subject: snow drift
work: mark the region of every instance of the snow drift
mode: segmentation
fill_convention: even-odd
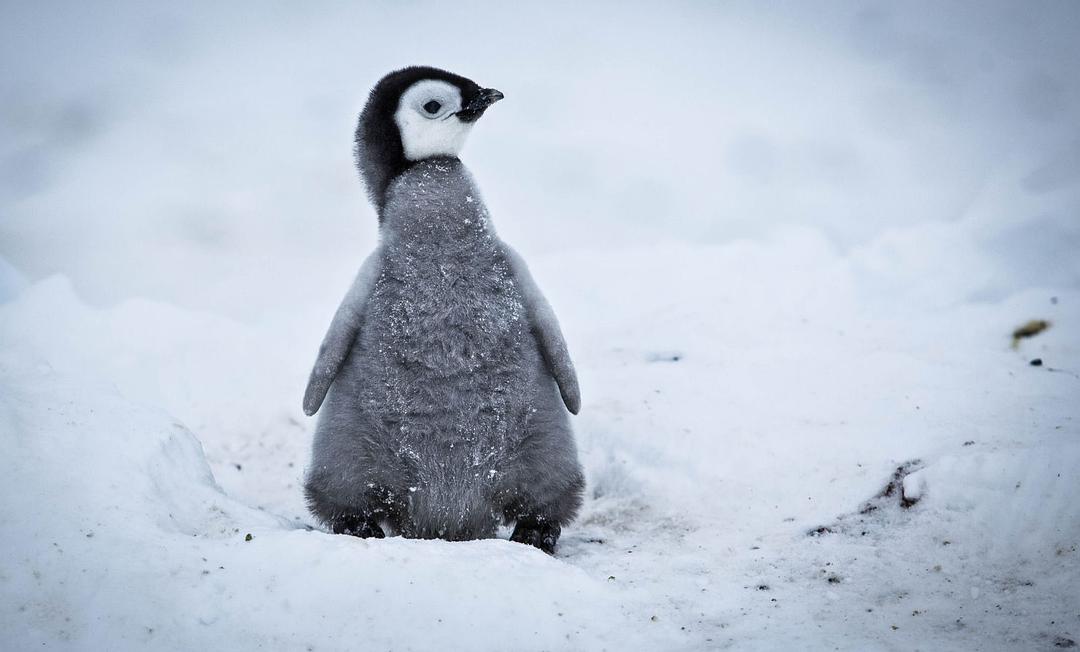
[[[1068,3],[827,7],[675,4],[656,7],[347,6],[320,10],[240,5],[151,8],[120,3],[113,9],[24,5],[4,8],[0,113],[0,460],[0,647],[92,649],[809,649],[1040,649],[1080,641],[1080,264],[1080,81],[1079,12]],[[584,409],[574,422],[589,483],[586,507],[553,558],[507,542],[362,541],[311,530],[298,485],[308,459],[311,423],[299,410],[303,384],[331,312],[375,238],[375,223],[349,159],[353,121],[369,85],[395,65],[438,64],[502,89],[508,97],[479,124],[465,153],[503,237],[522,252],[559,316],[581,377]],[[1030,319],[1047,319],[1050,329],[1011,348],[1012,329]]]

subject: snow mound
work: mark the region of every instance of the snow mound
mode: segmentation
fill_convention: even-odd
[[[978,554],[998,561],[1011,558],[1018,553],[1029,559],[1058,557],[1080,541],[1080,502],[1075,499],[1076,482],[1080,475],[1080,442],[1071,434],[1030,447],[1023,447],[1012,444],[971,446],[976,449],[967,455],[948,454],[920,471],[905,477],[905,496],[909,485],[921,488],[927,498],[926,510],[930,510],[941,538],[955,540],[958,536],[947,534],[950,529],[961,527]]]
[[[576,426],[590,491],[580,520],[565,531],[556,560],[503,540],[454,544],[396,539],[364,541],[309,530],[298,484],[308,455],[311,422],[299,416],[301,386],[311,356],[282,325],[249,324],[142,299],[100,309],[85,305],[61,276],[33,284],[0,308],[0,420],[5,456],[0,466],[6,523],[0,600],[6,645],[16,649],[47,643],[75,648],[349,648],[552,649],[752,647],[913,647],[930,639],[955,648],[1009,649],[1075,636],[1067,620],[1079,605],[1072,587],[1080,576],[1076,408],[1080,351],[1070,325],[1080,322],[1080,294],[1070,290],[1029,290],[996,303],[968,303],[907,315],[863,309],[858,267],[813,232],[795,229],[768,240],[709,247],[665,246],[537,259],[533,270],[559,310],[582,372],[585,405]],[[1013,352],[1008,337],[1017,322],[1044,317],[1055,325]],[[832,522],[842,526],[815,538],[806,532]],[[923,461],[895,478],[897,467],[914,458]]]
[[[371,542],[314,531],[231,499],[216,485],[198,439],[169,413],[128,400],[107,382],[76,372],[68,342],[51,350],[48,361],[31,353],[33,338],[10,313],[4,312],[4,348],[0,350],[0,425],[5,455],[0,465],[0,489],[5,497],[2,516],[6,525],[0,537],[6,559],[0,584],[1,625],[8,648],[154,649],[302,649],[385,648],[422,650],[445,646],[472,649],[594,647],[630,638],[618,606],[587,573],[527,547],[500,540],[453,544],[399,539]],[[29,314],[49,307],[55,317],[75,311],[107,322],[133,313],[131,307],[99,312],[74,304],[67,283],[57,279],[28,290],[19,309]]]

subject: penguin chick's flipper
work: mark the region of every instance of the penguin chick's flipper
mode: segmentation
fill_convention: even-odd
[[[368,298],[378,277],[381,259],[380,250],[376,249],[363,263],[351,287],[334,316],[328,331],[323,340],[304,395],[303,408],[306,415],[312,416],[319,410],[330,386],[348,355],[352,345],[361,327]]]
[[[580,392],[575,370],[565,341],[554,312],[533,279],[523,258],[508,245],[504,245],[506,256],[524,300],[531,327],[538,340],[542,354],[549,370],[555,378],[565,405],[571,414],[577,414],[580,409]]]

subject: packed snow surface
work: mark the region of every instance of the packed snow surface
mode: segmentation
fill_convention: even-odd
[[[1080,643],[1080,81],[1080,10],[1071,4],[810,5],[446,7],[418,3],[399,7],[165,7],[5,6],[0,29],[4,66],[0,148],[0,649],[619,650],[777,649],[930,650],[1060,649]],[[444,66],[507,94],[477,125],[465,153],[502,237],[522,252],[561,320],[582,383],[583,407],[573,421],[589,485],[583,513],[564,533],[555,557],[502,539],[458,543],[335,536],[312,527],[300,491],[314,424],[300,410],[304,382],[331,314],[376,237],[375,220],[349,162],[352,121],[368,87],[385,71],[414,62]],[[1036,318],[1050,328],[1013,346],[1013,329]]]

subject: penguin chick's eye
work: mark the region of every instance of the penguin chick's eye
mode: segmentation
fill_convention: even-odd
[[[433,115],[437,113],[442,107],[441,103],[435,100],[431,100],[423,105],[424,110],[428,113]]]

